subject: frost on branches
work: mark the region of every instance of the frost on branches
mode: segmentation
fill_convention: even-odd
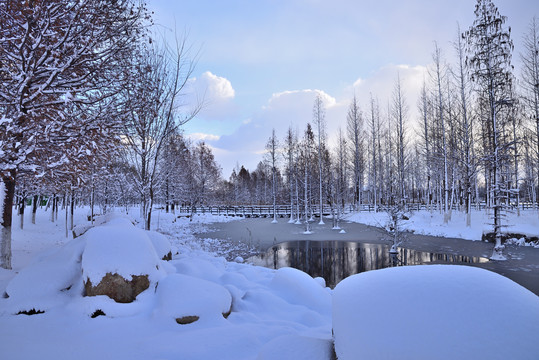
[[[80,139],[100,137],[110,118],[103,116],[104,110],[111,109],[110,100],[122,84],[121,63],[142,35],[142,21],[147,19],[146,10],[131,0],[120,0],[112,3],[106,0],[85,0],[70,2],[56,0],[44,2],[24,2],[6,1],[0,2],[0,111],[3,115],[0,124],[0,171],[7,193],[2,222],[4,229],[0,243],[10,242],[11,214],[14,190],[18,176],[24,173],[42,174],[55,171],[48,164],[68,167],[63,171],[73,176],[74,170],[71,166],[81,158],[80,154],[91,155],[93,149]],[[1,267],[10,268],[10,263],[3,254]],[[78,179],[61,179],[65,182],[77,183]]]

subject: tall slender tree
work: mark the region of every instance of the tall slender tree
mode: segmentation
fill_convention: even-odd
[[[325,108],[322,97],[319,93],[315,99],[313,107],[313,121],[316,127],[317,133],[318,164],[319,180],[319,211],[320,219],[319,224],[322,225],[324,224],[323,217],[323,199],[324,195],[323,190],[323,166],[322,151],[324,146],[325,138]]]
[[[272,129],[272,134],[268,140],[266,147],[266,153],[271,167],[272,181],[272,188],[273,210],[273,218],[272,223],[277,223],[277,211],[276,207],[277,195],[277,179],[276,175],[277,171],[278,161],[279,143],[274,129]]]
[[[539,184],[539,20],[534,16],[524,37],[523,42],[524,47],[523,51],[520,55],[522,62],[522,83],[524,90],[523,98],[525,103],[527,116],[533,121],[534,125],[536,148],[536,161],[537,175],[536,184]],[[535,198],[539,200],[539,185],[536,190]],[[539,204],[536,205],[539,209]]]
[[[470,90],[468,68],[465,61],[465,46],[461,33],[460,26],[458,26],[457,33],[457,39],[454,44],[454,47],[458,57],[458,68],[453,73],[458,85],[459,91],[459,95],[458,99],[460,110],[460,119],[459,123],[460,133],[460,138],[462,142],[460,157],[464,170],[464,183],[466,215],[466,226],[471,227],[471,221],[472,186],[474,182],[475,172],[475,160],[473,154],[473,118],[471,114],[469,106],[470,100]]]
[[[432,54],[434,68],[432,69],[431,76],[434,82],[435,86],[437,109],[437,115],[439,119],[441,137],[442,141],[441,145],[441,149],[443,160],[443,183],[442,183],[444,198],[443,204],[444,208],[444,223],[448,223],[450,216],[449,191],[450,193],[448,177],[448,142],[446,138],[446,121],[444,116],[446,111],[443,97],[442,84],[444,81],[447,73],[445,65],[442,58],[441,50],[435,42],[435,49],[433,55]]]
[[[513,43],[510,36],[510,29],[505,28],[506,17],[499,14],[498,10],[491,0],[478,0],[475,7],[475,19],[472,26],[466,33],[469,54],[468,63],[471,68],[472,79],[482,100],[481,104],[485,116],[482,117],[483,127],[488,138],[485,143],[487,146],[485,158],[490,175],[494,215],[493,216],[493,224],[496,243],[492,259],[506,259],[503,255],[502,234],[502,214],[503,206],[502,199],[507,189],[502,177],[502,171],[508,162],[507,151],[509,145],[505,136],[505,128],[507,124],[507,107],[512,105],[509,88],[512,79],[511,72],[511,57],[513,49]]]
[[[359,210],[362,201],[361,197],[363,185],[364,170],[363,127],[363,116],[355,94],[350,104],[347,116],[347,129],[349,142],[352,155],[351,160],[352,160],[354,181],[353,183],[354,187],[354,202],[356,210]]]
[[[398,184],[399,190],[398,194],[400,203],[403,209],[406,209],[407,198],[405,178],[406,170],[406,160],[405,156],[407,143],[406,132],[405,128],[408,109],[401,84],[400,75],[398,73],[393,93],[393,100],[392,115],[395,121],[396,128],[395,130],[397,153],[397,162]]]
[[[294,216],[294,188],[296,175],[295,166],[295,156],[297,143],[295,134],[292,128],[293,127],[289,127],[285,138],[284,155],[286,159],[287,163],[286,168],[286,173],[288,185],[290,206],[290,216],[289,223],[295,223]],[[299,218],[299,213],[297,215]]]
[[[371,162],[372,176],[373,199],[374,213],[378,211],[377,207],[378,203],[378,178],[379,180],[377,169],[377,120],[379,116],[379,109],[377,101],[376,103],[371,93],[370,98],[370,109],[371,117],[370,115],[371,148],[372,164]]]

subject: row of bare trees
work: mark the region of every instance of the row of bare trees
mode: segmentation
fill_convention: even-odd
[[[203,201],[205,191],[221,174],[209,148],[204,143],[192,144],[181,136],[181,126],[194,117],[200,108],[200,102],[185,104],[182,99],[196,62],[196,54],[192,54],[184,39],[177,41],[174,47],[156,46],[152,38],[152,20],[142,0],[83,0],[74,2],[56,1],[0,1],[0,161],[2,215],[0,245],[0,267],[11,267],[11,242],[12,210],[17,207],[23,227],[25,205],[31,199],[34,222],[37,207],[46,202],[51,209],[51,221],[57,219],[60,202],[66,211],[66,232],[73,227],[73,211],[76,203],[82,201],[91,205],[91,219],[96,205],[101,213],[111,206],[122,205],[128,209],[135,204],[140,206],[146,229],[150,227],[153,204],[157,196],[163,197],[169,206],[184,201]],[[188,186],[190,190],[189,200],[183,194]]]
[[[435,42],[432,54],[432,62],[427,71],[417,106],[420,118],[411,120],[407,101],[400,78],[397,74],[392,96],[385,111],[375,96],[362,108],[355,97],[351,102],[348,113],[346,135],[340,129],[332,151],[328,147],[323,122],[325,113],[322,98],[318,95],[313,106],[313,127],[308,125],[303,135],[294,133],[290,128],[283,142],[281,162],[283,179],[279,180],[282,190],[273,194],[297,210],[297,215],[310,216],[310,207],[323,204],[337,208],[343,204],[370,204],[376,208],[382,205],[399,205],[403,210],[411,203],[420,203],[443,212],[445,222],[450,221],[455,206],[467,214],[467,226],[471,224],[471,209],[473,204],[483,203],[492,210],[493,227],[499,246],[504,210],[513,208],[517,213],[522,202],[538,205],[539,163],[539,28],[536,18],[531,21],[520,54],[523,66],[518,77],[512,65],[513,46],[510,29],[506,25],[507,20],[490,0],[477,0],[474,23],[463,33],[459,27],[451,50],[458,61],[452,64],[448,62],[441,47]],[[412,125],[412,120],[417,120],[417,128]]]

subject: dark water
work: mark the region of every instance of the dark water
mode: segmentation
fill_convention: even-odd
[[[326,281],[327,286],[333,287],[343,279],[351,275],[367,271],[397,266],[426,264],[433,263],[445,264],[449,263],[458,264],[464,264],[488,262],[486,258],[448,254],[432,253],[413,250],[400,247],[397,254],[390,254],[390,246],[382,244],[374,244],[340,241],[292,241],[275,245],[260,256],[250,259],[254,264],[277,269],[283,267],[292,267],[303,271],[314,277],[323,277]]]

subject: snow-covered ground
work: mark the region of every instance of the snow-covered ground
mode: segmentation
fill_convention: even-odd
[[[411,335],[438,328],[438,320],[432,318],[432,313],[440,314],[442,323],[452,312],[463,313],[459,320],[444,325],[444,330],[457,332],[470,326],[481,332],[495,335],[501,329],[520,338],[516,344],[531,343],[539,330],[539,297],[509,280],[486,271],[463,267],[457,280],[452,280],[456,267],[442,267],[433,276],[428,269],[404,272],[393,268],[381,274],[382,281],[369,282],[368,273],[359,274],[333,291],[325,287],[322,279],[314,279],[299,270],[283,268],[276,271],[229,260],[248,250],[216,240],[197,240],[191,233],[206,231],[214,221],[230,221],[234,218],[204,216],[191,219],[176,219],[172,214],[155,213],[153,228],[166,236],[136,228],[125,218],[115,218],[75,239],[65,238],[63,219],[51,224],[46,213],[39,212],[36,226],[26,221],[25,230],[13,229],[13,271],[0,269],[0,294],[10,295],[0,299],[0,332],[1,358],[12,359],[241,359],[330,359],[332,351],[332,328],[336,329],[337,352],[346,360],[346,345],[340,350],[338,345],[356,337],[357,325],[367,330],[362,341],[380,343],[380,354],[388,354],[394,339],[404,336],[408,345],[401,348],[398,358],[414,358],[410,349],[425,346],[423,339]],[[117,303],[105,296],[82,297],[85,278],[91,278],[93,282],[107,272],[116,272],[125,276],[149,274],[150,286],[131,303]],[[441,339],[439,344],[467,348],[464,358],[500,359],[499,342],[523,359],[532,359],[537,353],[524,345],[517,354],[513,348],[512,338],[493,339],[498,346],[470,346],[478,337]],[[405,330],[392,326],[411,306],[416,322],[403,325]],[[76,212],[75,224],[87,224],[85,208]],[[160,260],[168,245],[175,255],[171,261]],[[197,316],[197,322],[181,325],[176,319]],[[45,311],[35,315],[15,315],[20,311]],[[483,325],[484,314],[492,312],[493,320]],[[354,349],[350,358],[359,358],[363,350]],[[496,299],[497,288],[503,288],[503,295]],[[383,333],[369,332],[369,328],[383,329]],[[489,295],[488,301],[480,297],[483,290]],[[431,348],[426,357],[437,353]],[[473,296],[469,294],[469,286],[474,287]],[[443,289],[443,296],[433,296]],[[431,278],[445,281],[422,281]],[[383,284],[393,281],[391,288]]]
[[[413,231],[418,234],[458,238],[470,240],[481,240],[483,233],[492,232],[492,219],[490,214],[484,211],[472,211],[471,218],[471,227],[466,227],[466,216],[463,212],[453,211],[451,219],[446,225],[443,221],[443,214],[438,211],[420,211],[408,213],[409,220],[402,221],[403,230]],[[517,233],[528,236],[539,236],[539,213],[535,210],[527,210],[521,212],[520,217],[515,213],[507,213],[502,223],[504,232],[513,233]],[[386,212],[359,212],[345,216],[345,220],[380,227],[386,227],[389,218]]]

